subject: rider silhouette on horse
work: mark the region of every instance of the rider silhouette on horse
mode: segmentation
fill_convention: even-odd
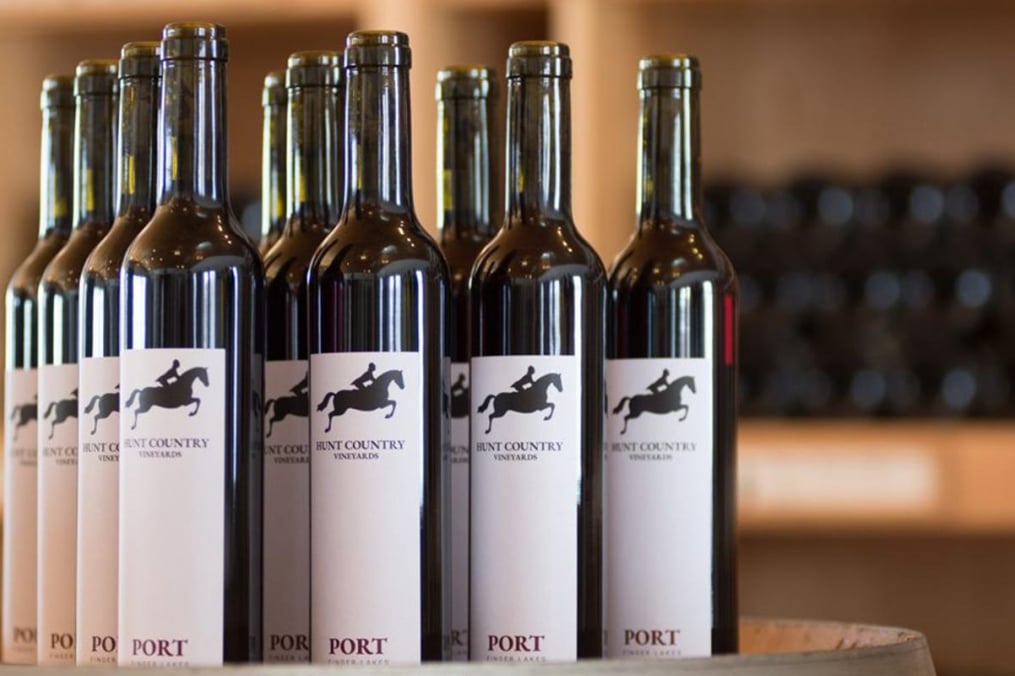
[[[157,378],[156,381],[163,387],[168,387],[173,382],[178,381],[180,376],[178,370],[180,366],[180,362],[174,358],[171,368]]]
[[[370,362],[366,371],[351,383],[352,386],[359,390],[365,389],[375,381],[375,377],[374,374],[376,367],[374,363]]]
[[[308,390],[308,384],[309,374],[307,374],[301,381],[292,387],[291,387],[289,391],[298,396],[306,395]]]
[[[648,386],[647,389],[653,394],[658,394],[659,392],[668,388],[670,384],[668,380],[669,373],[668,369],[664,369],[661,377]]]
[[[527,370],[525,375],[517,381],[513,383],[511,387],[517,392],[519,392],[532,387],[535,381],[533,377],[535,372],[534,367],[530,365]]]

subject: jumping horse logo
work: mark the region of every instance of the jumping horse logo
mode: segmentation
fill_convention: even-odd
[[[71,393],[71,398],[51,402],[47,408],[43,416],[45,420],[49,420],[52,412],[53,418],[51,425],[51,430],[48,438],[52,439],[54,435],[56,426],[61,423],[72,417],[77,419],[78,413],[78,390],[74,389]]]
[[[478,413],[484,413],[492,402],[493,408],[488,419],[487,435],[491,432],[493,420],[502,417],[509,412],[529,414],[549,409],[549,413],[542,420],[550,420],[555,412],[555,405],[548,400],[548,390],[551,385],[559,392],[563,392],[561,375],[557,373],[548,373],[536,379],[532,378],[535,372],[534,366],[529,366],[526,374],[512,385],[512,390],[488,395],[478,409]]]
[[[12,408],[10,420],[15,422],[13,433],[12,440],[17,441],[18,428],[19,429],[31,422],[37,421],[38,412],[37,395],[31,403],[18,404]]]
[[[646,412],[661,414],[680,412],[684,413],[678,420],[685,420],[689,412],[689,407],[681,401],[682,391],[686,386],[692,393],[696,393],[694,378],[686,376],[667,382],[669,371],[664,369],[662,376],[647,388],[651,393],[623,397],[613,411],[614,416],[621,413],[627,404],[629,412],[625,415],[623,428],[621,434],[626,433],[628,422]]]
[[[270,399],[265,403],[264,412],[266,416],[272,411],[272,416],[269,420],[266,437],[270,438],[274,423],[279,422],[290,415],[297,417],[308,418],[309,414],[308,375],[305,375],[301,381],[288,390],[294,394],[290,396],[282,396]]]
[[[87,414],[96,409],[93,422],[93,427],[90,433],[93,437],[96,433],[99,420],[107,418],[114,412],[119,412],[120,408],[119,385],[116,385],[115,391],[108,393],[93,396],[86,407],[84,412]]]
[[[199,381],[206,387],[210,386],[207,367],[195,367],[178,374],[179,361],[174,360],[171,368],[156,380],[160,385],[136,389],[132,391],[124,405],[129,412],[137,399],[137,408],[132,411],[134,415],[131,429],[136,429],[138,417],[156,406],[169,409],[179,408],[193,405],[194,409],[188,415],[193,418],[198,412],[202,401],[193,395],[194,382]]]
[[[400,389],[405,389],[402,370],[390,370],[374,377],[375,365],[371,363],[366,372],[354,381],[352,388],[326,393],[317,407],[318,412],[325,411],[330,401],[332,408],[328,415],[328,423],[325,432],[330,432],[334,417],[343,415],[349,410],[372,411],[384,409],[390,409],[385,416],[386,419],[393,417],[397,407],[396,402],[388,394],[389,387],[393,382]]]
[[[451,388],[451,418],[464,418],[469,416],[469,406],[470,392],[468,384],[466,382],[466,376],[461,372]]]

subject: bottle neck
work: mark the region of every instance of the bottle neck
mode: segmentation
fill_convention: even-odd
[[[702,199],[700,145],[699,106],[697,91],[687,88],[653,88],[641,90],[640,139],[638,165],[638,181],[639,229],[658,227],[700,227],[702,222]]]
[[[120,80],[119,164],[118,168],[120,195],[118,215],[123,216],[131,213],[143,218],[154,211],[155,199],[156,152],[155,147],[157,128],[156,108],[159,94],[159,79],[147,77],[131,77]]]
[[[41,139],[40,186],[41,203],[39,236],[42,238],[54,233],[67,235],[72,229],[72,201],[73,185],[75,107],[51,107],[43,109],[43,123]]]
[[[438,193],[441,241],[487,237],[491,233],[492,181],[494,167],[491,143],[492,117],[488,98],[453,98],[439,101],[438,119],[440,142],[438,146],[438,163],[442,188]]]
[[[227,149],[226,124],[226,85],[225,62],[211,59],[183,58],[163,61],[163,84],[161,96],[160,133],[160,205],[178,197],[217,207],[228,206],[226,157]]]
[[[77,95],[75,127],[74,156],[75,172],[74,201],[75,224],[96,223],[110,224],[114,216],[114,171],[116,155],[116,131],[117,97],[114,93],[90,94]]]
[[[571,187],[570,151],[571,147],[570,101],[569,80],[557,77],[512,77],[508,79],[507,172],[505,187],[507,216],[506,225],[529,222],[540,223],[545,216],[556,221],[571,223]]]
[[[286,196],[283,190],[286,184],[286,105],[278,103],[273,103],[264,107],[262,138],[262,191],[261,234],[264,238],[274,231],[280,231],[286,220],[287,207]]]
[[[289,89],[288,113],[288,166],[287,205],[288,219],[287,228],[330,227],[337,219],[339,211],[338,191],[342,184],[340,178],[340,164],[337,148],[341,145],[339,117],[340,113],[339,88],[334,86],[300,86]]]
[[[345,208],[358,212],[364,209],[412,213],[409,77],[408,68],[395,66],[371,66],[347,69],[346,115],[347,145],[345,152]]]

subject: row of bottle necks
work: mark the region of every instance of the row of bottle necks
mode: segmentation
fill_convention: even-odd
[[[566,44],[517,42],[508,57],[507,221],[496,235],[489,226],[491,116],[481,114],[490,90],[490,69],[450,69],[439,76],[447,164],[441,197],[462,220],[445,230],[441,249],[416,222],[409,188],[408,37],[397,32],[361,31],[348,36],[345,53],[301,52],[289,58],[287,75],[289,219],[263,263],[231,215],[225,190],[224,76],[229,47],[221,25],[182,22],[165,27],[162,43],[125,45],[120,63],[82,62],[70,98],[58,77],[43,84],[43,234],[9,286],[2,636],[5,662],[204,666],[262,659],[340,664],[391,664],[443,659],[537,662],[602,656],[673,657],[735,651],[737,640],[734,551],[736,284],[731,266],[700,223],[697,60],[679,54],[641,61],[642,224],[609,275],[570,219],[570,58]],[[107,231],[96,216],[110,199],[113,127],[116,86],[124,93],[119,103],[121,212]],[[76,166],[62,169],[60,114],[72,99]],[[74,177],[75,229],[62,238],[57,205],[68,179]],[[345,142],[345,205],[337,211],[333,186],[337,140]],[[154,209],[156,172],[162,192]]]

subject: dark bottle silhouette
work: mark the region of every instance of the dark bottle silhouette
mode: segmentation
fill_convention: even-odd
[[[262,172],[260,213],[261,217],[261,236],[259,244],[259,251],[263,257],[279,239],[287,219],[287,164],[289,160],[287,148],[287,94],[285,72],[273,71],[265,75],[262,93],[263,120],[262,125]]]
[[[448,283],[447,265],[435,242],[425,233],[414,212],[411,185],[409,94],[410,51],[406,34],[381,31],[359,31],[348,36],[345,54],[346,173],[344,208],[336,228],[329,233],[315,255],[309,271],[310,354],[399,351],[420,352],[422,357],[422,402],[400,397],[400,404],[421,409],[423,447],[419,542],[405,543],[405,547],[420,547],[421,575],[421,608],[402,608],[401,612],[421,614],[420,654],[423,660],[441,660],[444,652],[443,540],[445,467],[442,457],[446,439],[443,415],[445,341]]]
[[[581,397],[576,407],[580,420],[580,467],[575,467],[577,524],[574,543],[577,548],[577,658],[599,657],[602,652],[602,506],[603,326],[605,272],[600,259],[576,229],[571,211],[570,160],[571,139],[570,104],[571,61],[567,45],[551,42],[520,42],[509,48],[507,88],[507,171],[504,224],[478,258],[470,278],[471,350],[472,357],[516,355],[572,355],[578,358],[582,383],[565,385],[567,396]],[[498,525],[473,521],[470,532],[495,531]],[[509,572],[504,570],[503,585],[513,585]],[[483,491],[483,486],[472,483],[473,496]],[[478,608],[472,603],[472,622]],[[513,505],[502,505],[506,513]]]
[[[15,271],[7,287],[5,365],[8,376],[15,370],[34,369],[38,366],[38,288],[44,269],[66,242],[72,227],[71,199],[74,115],[73,80],[69,76],[51,75],[43,80],[41,98],[42,120],[40,173],[40,207],[39,236],[34,248]],[[7,454],[4,475],[3,544],[3,607],[10,610],[0,622],[4,626],[2,651],[4,662],[30,664],[36,661],[35,642],[15,642],[8,628],[16,626],[36,629],[36,590],[37,472],[34,465],[20,465]],[[38,417],[37,378],[32,377],[27,391],[16,390],[8,384],[8,420],[5,430],[7,453],[13,451],[15,441],[34,450],[37,440],[18,436],[18,430]],[[24,549],[15,555],[15,547]]]
[[[702,220],[699,89],[701,76],[696,57],[664,54],[641,60],[639,80],[641,99],[639,174],[639,209],[637,230],[611,267],[607,298],[607,357],[611,359],[664,358],[711,358],[713,402],[712,441],[713,465],[712,508],[712,651],[717,654],[737,651],[737,612],[735,546],[735,457],[737,345],[737,283],[732,265],[711,237]]]
[[[221,349],[225,351],[225,429],[224,542],[223,657],[226,662],[257,661],[261,656],[261,536],[263,372],[265,341],[263,273],[259,254],[244,235],[232,211],[227,190],[226,81],[227,42],[224,28],[215,24],[196,22],[170,24],[164,29],[161,50],[163,84],[160,102],[159,201],[151,222],[131,244],[123,262],[122,350],[161,348]],[[173,509],[169,503],[159,509]]]

